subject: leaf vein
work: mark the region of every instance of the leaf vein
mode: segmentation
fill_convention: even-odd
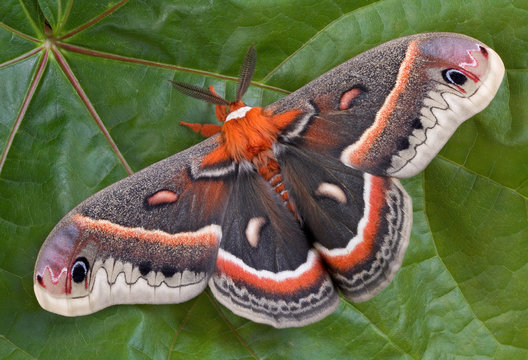
[[[447,273],[455,285],[459,292],[470,313],[474,320],[478,322],[486,331],[491,338],[498,344],[506,347],[510,346],[515,348],[513,345],[505,344],[499,341],[493,332],[486,324],[486,323],[477,316],[471,304],[466,297],[462,289],[442,257],[440,255],[436,244],[434,232],[431,229],[429,218],[427,214],[427,208],[425,207],[423,208],[425,220],[430,231],[433,241],[433,247],[438,258],[443,265]],[[424,195],[426,192],[425,185],[426,183],[422,172],[422,179],[423,189]],[[452,161],[442,157],[442,159],[449,162],[456,163]],[[469,171],[478,176],[479,174],[466,168]],[[493,182],[490,178],[489,180]],[[462,167],[462,165],[458,164]]]
[[[0,334],[0,339],[2,339],[11,345],[17,350],[21,351],[24,354],[31,358],[36,360],[37,358],[26,351],[19,346],[14,343],[5,336],[6,335]]]

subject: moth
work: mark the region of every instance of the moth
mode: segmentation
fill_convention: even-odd
[[[319,320],[333,312],[340,302],[339,294],[354,303],[370,299],[390,283],[400,266],[409,241],[412,219],[412,201],[397,179],[413,176],[425,168],[461,123],[485,108],[494,96],[504,75],[504,66],[497,53],[479,41],[463,35],[447,33],[429,33],[403,37],[381,45],[352,58],[275,103],[264,107],[249,107],[240,100],[250,84],[256,60],[255,50],[249,50],[242,68],[235,101],[229,102],[212,90],[175,82],[179,91],[214,104],[221,127],[189,125],[199,132],[216,134],[194,146],[157,163],[98,192],[70,211],[54,228],[42,246],[35,265],[33,289],[42,308],[66,316],[86,315],[114,304],[153,303],[180,303],[199,295],[208,284],[217,300],[238,315],[279,328],[303,326]]]

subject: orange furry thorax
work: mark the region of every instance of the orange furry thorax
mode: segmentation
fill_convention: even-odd
[[[216,105],[216,115],[219,121],[224,123],[221,129],[221,152],[227,157],[237,162],[244,160],[252,162],[255,157],[261,153],[269,155],[263,156],[259,156],[261,159],[270,157],[270,151],[280,131],[294,121],[301,111],[295,110],[279,114],[273,114],[261,107],[252,107],[244,116],[225,121],[229,114],[241,108],[247,106],[241,101],[236,101],[231,103],[228,107],[220,105]],[[215,89],[210,89],[213,93]]]
[[[217,129],[210,134],[221,132],[218,140],[220,145],[202,160],[202,165],[211,165],[230,160],[238,163],[244,160],[254,164],[264,178],[268,178],[277,171],[272,166],[275,160],[272,149],[273,145],[281,131],[294,121],[301,112],[299,109],[276,114],[261,107],[254,107],[248,110],[245,114],[226,121],[230,114],[246,106],[242,101],[236,101],[227,105],[216,105],[216,114],[218,121],[224,123],[220,126],[211,124]],[[184,123],[184,125],[191,126],[194,124]],[[210,91],[215,94],[214,89]],[[269,167],[269,170],[262,170]]]
[[[272,187],[296,219],[299,218],[294,204],[290,200],[289,195],[284,186],[280,172],[280,166],[273,152],[273,145],[282,129],[283,129],[296,119],[301,111],[291,111],[275,115],[260,107],[253,107],[240,117],[225,121],[229,114],[222,114],[220,121],[224,121],[221,129],[220,140],[220,146],[204,160],[208,162],[225,158],[229,158],[236,162],[247,161],[253,164],[259,173]],[[229,105],[229,113],[237,110],[245,106],[241,101]],[[217,116],[220,114],[217,107]]]
[[[244,160],[252,161],[254,157],[261,153],[272,149],[272,145],[276,140],[279,130],[272,120],[272,117],[265,115],[261,107],[254,107],[247,112],[243,117],[233,119],[224,123],[222,127],[221,136],[222,145],[230,158],[237,162]]]

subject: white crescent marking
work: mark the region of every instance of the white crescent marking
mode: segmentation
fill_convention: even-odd
[[[250,245],[255,248],[258,246],[260,230],[265,223],[266,221],[267,220],[263,217],[252,217],[248,222],[245,232],[246,237]]]
[[[286,270],[278,272],[274,272],[266,270],[257,270],[246,264],[239,258],[220,248],[218,253],[218,257],[230,262],[242,268],[245,273],[257,276],[263,279],[267,279],[279,282],[292,278],[298,278],[304,273],[312,269],[320,258],[317,252],[313,249],[309,250],[306,262],[297,267],[295,270]]]
[[[246,106],[244,107],[242,107],[228,114],[225,120],[225,122],[235,119],[237,119],[245,117],[246,113],[250,110],[252,109],[252,107]]]
[[[315,193],[316,195],[329,197],[330,198],[340,203],[345,204],[346,204],[347,200],[347,198],[345,192],[337,185],[329,183],[323,182],[322,182],[316,190]]]

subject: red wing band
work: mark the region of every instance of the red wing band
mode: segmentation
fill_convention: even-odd
[[[467,81],[468,86],[467,91],[433,79],[426,69],[423,58],[427,56],[423,51],[418,40],[410,42],[405,57],[400,66],[395,84],[379,110],[372,125],[363,133],[359,139],[342,151],[340,158],[343,163],[361,170],[401,178],[413,176],[425,168],[441,149],[461,123],[485,108],[492,99],[501,83],[504,71],[504,66],[499,56],[491,49],[485,49],[472,41],[465,39],[451,39],[453,48],[457,44],[465,49],[465,57],[471,58],[471,64],[459,64],[468,67],[465,72],[472,81]],[[413,108],[419,99],[423,106]],[[442,58],[443,50],[439,50],[438,58]],[[441,39],[434,39],[429,42],[441,42]],[[419,89],[427,89],[427,93],[421,93]],[[431,67],[439,72],[441,68]],[[440,62],[437,67],[444,66]],[[472,73],[480,74],[480,78]]]
[[[216,271],[208,282],[212,292],[219,301],[235,313],[257,322],[265,323],[278,328],[285,327],[303,326],[323,318],[335,310],[339,303],[339,298],[319,256],[315,250],[310,250],[306,262],[294,270],[275,273],[264,270],[255,270],[230,253],[220,249],[218,254]]]
[[[368,300],[388,285],[401,265],[402,259],[408,244],[410,231],[412,223],[412,202],[398,180],[375,176],[365,173],[364,178],[365,183],[363,196],[365,205],[364,214],[358,225],[357,235],[351,239],[344,248],[328,249],[319,243],[313,244],[324,259],[335,282],[346,297],[351,300],[356,302]]]
[[[419,53],[418,47],[416,41],[412,41],[409,45],[405,58],[400,67],[395,86],[385,100],[385,102],[376,115],[375,121],[372,124],[355,143],[345,148],[341,155],[341,161],[346,165],[359,169],[369,168],[363,163],[369,159],[369,153],[373,152],[372,148],[375,147],[376,142],[382,135],[384,129],[388,126],[388,122],[391,114],[397,106],[398,100],[404,90],[409,80],[411,73],[412,66]]]

